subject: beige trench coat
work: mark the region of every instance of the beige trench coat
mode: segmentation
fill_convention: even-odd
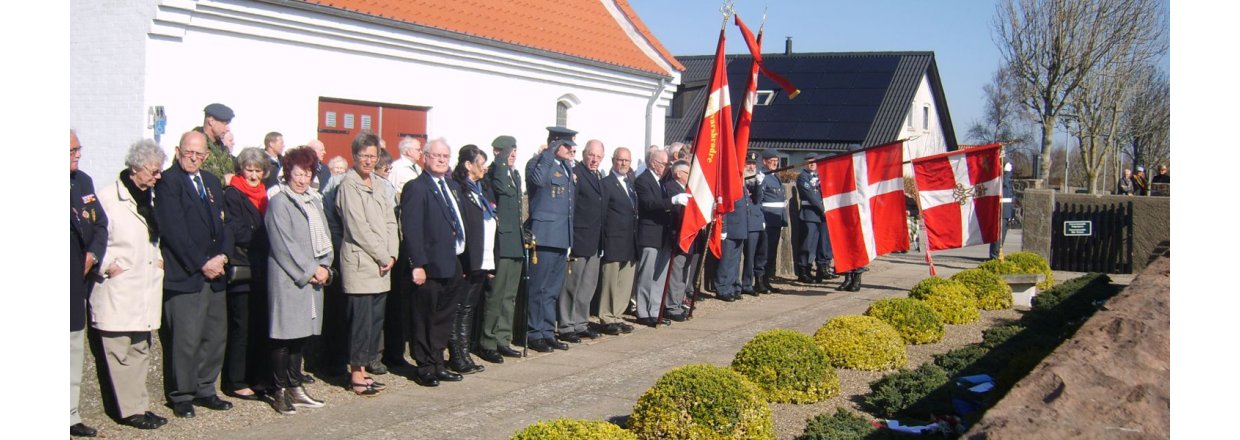
[[[146,220],[138,214],[136,202],[121,182],[117,181],[98,191],[98,197],[108,218],[108,238],[107,249],[94,277],[95,283],[89,300],[91,307],[91,325],[96,329],[115,332],[153,331],[160,328],[162,308],[162,289],[164,273],[160,248],[150,241]],[[125,271],[114,277],[105,278],[106,271],[114,262]]]
[[[391,288],[391,271],[380,275],[379,268],[397,257],[399,242],[398,230],[392,197],[383,187],[379,176],[372,176],[372,187],[367,187],[355,170],[349,169],[337,190],[336,201],[343,233],[342,243],[339,250],[341,277],[345,294],[372,294],[389,292]]]

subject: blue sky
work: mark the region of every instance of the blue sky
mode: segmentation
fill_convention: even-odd
[[[982,89],[1000,62],[999,52],[990,35],[996,0],[924,1],[887,1],[789,0],[751,1],[739,0],[733,5],[748,26],[756,32],[766,7],[766,32],[764,52],[783,52],[785,37],[792,36],[794,52],[887,51],[934,50],[954,126],[962,143],[968,126],[981,116]],[[629,0],[643,21],[674,55],[700,55],[713,53],[722,17],[718,10],[721,4],[720,0]],[[727,53],[748,53],[739,32],[729,23]]]

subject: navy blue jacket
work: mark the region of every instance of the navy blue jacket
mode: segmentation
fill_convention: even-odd
[[[803,222],[810,223],[824,223],[824,210],[820,184],[818,174],[803,169],[797,178],[796,182],[798,196],[801,204],[799,217]]]
[[[406,183],[401,193],[401,215],[402,247],[410,262],[410,268],[424,268],[428,277],[438,279],[458,277],[462,274],[455,250],[455,233],[452,223],[452,219],[437,184],[429,172],[425,172]],[[448,197],[457,199],[459,204],[459,186],[449,176],[445,176],[448,189],[452,192]],[[467,208],[461,205],[462,210]]]
[[[760,204],[775,203],[785,203],[787,200],[785,189],[783,184],[776,175],[763,172],[759,172],[757,179],[759,180],[759,186],[761,190],[760,199]],[[765,221],[769,227],[775,224],[782,226],[788,226],[787,210],[786,206],[781,208],[761,206],[761,210],[765,215]]]
[[[636,235],[638,227],[638,216],[635,200],[636,196],[631,186],[627,190],[621,185],[620,178],[613,173],[602,179],[600,183],[602,191],[604,210],[602,221],[603,238],[602,242],[603,262],[630,262],[638,260],[638,253]]]
[[[584,163],[578,162],[573,171],[577,179],[574,205],[573,234],[571,256],[577,257],[597,256],[600,250],[602,241],[602,234],[604,203],[600,178],[588,169]]]
[[[652,170],[648,169],[635,178],[634,187],[638,200],[639,227],[638,232],[638,243],[640,247],[647,247],[658,248],[669,245],[667,226],[670,222],[672,205],[668,196],[654,175]]]
[[[71,247],[70,254],[70,331],[79,331],[85,329],[86,301],[89,283],[84,275],[88,268],[84,267],[87,252],[93,253],[97,263],[103,260],[107,245],[107,217],[95,193],[92,179],[85,173],[80,171],[74,172],[70,171],[70,212]]]
[[[175,160],[172,166],[163,172],[163,176],[154,188],[156,218],[160,226],[161,248],[165,266],[164,289],[173,292],[199,292],[208,281],[213,290],[221,291],[225,289],[226,276],[220,276],[212,280],[205,280],[201,267],[210,259],[233,250],[234,242],[232,232],[225,226],[224,195],[219,179],[204,169],[199,170],[208,199],[203,201],[189,176]]]
[[[733,211],[724,215],[723,222],[723,233],[727,234],[727,239],[736,240],[743,240],[747,238],[750,229],[749,224],[751,200],[747,185],[742,185],[744,192],[743,196],[734,203]]]
[[[552,147],[534,157],[527,165],[527,184],[529,207],[528,229],[531,231],[538,246],[565,249],[569,249],[573,244],[573,226],[575,182],[564,161],[556,157]]]

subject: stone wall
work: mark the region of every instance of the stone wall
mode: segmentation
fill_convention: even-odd
[[[1066,194],[1044,189],[1027,189],[1022,200],[1022,223],[1024,228],[1022,236],[1022,249],[1050,258],[1051,241],[1052,227],[1051,220],[1055,204],[1059,202],[1089,205],[1103,205],[1124,202],[1132,202],[1135,213],[1133,219],[1133,272],[1139,272],[1170,248],[1170,197],[1140,197],[1111,195],[1101,196],[1082,194]]]

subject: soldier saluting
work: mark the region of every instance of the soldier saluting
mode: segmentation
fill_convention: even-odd
[[[547,353],[554,349],[567,350],[569,345],[556,340],[556,301],[563,288],[567,266],[567,258],[572,242],[575,183],[572,170],[576,144],[572,138],[578,133],[565,127],[548,127],[547,148],[532,158],[526,168],[529,205],[529,218],[526,225],[536,243],[534,264],[529,267],[527,311],[527,348]]]

